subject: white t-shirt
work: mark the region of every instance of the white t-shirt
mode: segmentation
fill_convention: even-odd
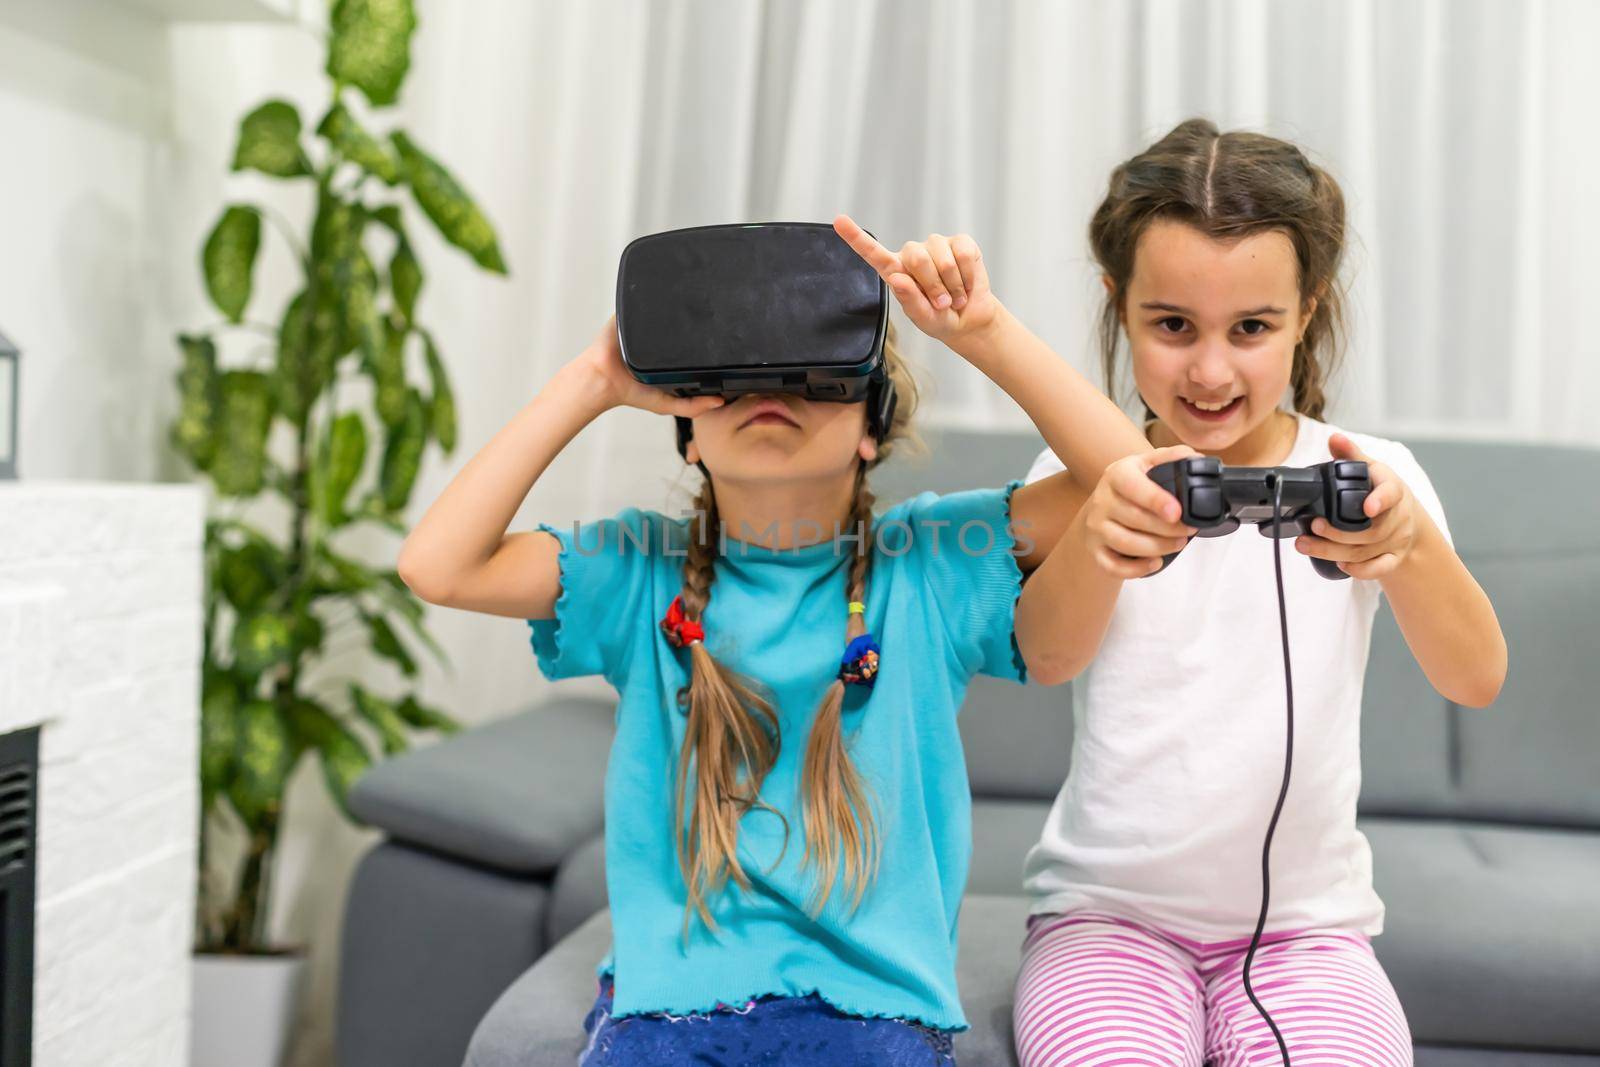
[[[1124,583],[1099,655],[1073,686],[1075,729],[1070,771],[1024,868],[1034,914],[1088,909],[1134,919],[1200,942],[1249,936],[1260,911],[1262,842],[1282,778],[1286,720],[1284,674],[1272,554],[1274,541],[1247,525],[1222,538],[1195,538],[1164,572]],[[1384,909],[1372,886],[1370,848],[1355,822],[1360,780],[1359,719],[1371,629],[1381,590],[1376,580],[1325,580],[1286,537],[1281,546],[1295,696],[1295,747],[1290,788],[1272,846],[1269,931],[1315,928],[1381,932]],[[1437,495],[1409,450],[1397,442],[1349,433],[1362,451],[1395,470],[1446,537],[1450,537]],[[1328,439],[1337,429],[1300,414],[1296,441],[1283,466],[1305,466],[1329,460]],[[1028,483],[1065,469],[1048,450],[1033,463]]]

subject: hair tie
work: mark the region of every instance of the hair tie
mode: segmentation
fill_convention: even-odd
[[[838,678],[846,684],[859,684],[871,688],[878,670],[881,649],[870,633],[865,633],[851,640],[847,646],[838,673]]]
[[[689,620],[685,617],[680,595],[674,598],[660,625],[669,642],[675,649],[703,642],[704,632],[702,625],[696,621]]]
[[[849,614],[865,614],[865,603],[857,601],[850,601],[848,607]]]

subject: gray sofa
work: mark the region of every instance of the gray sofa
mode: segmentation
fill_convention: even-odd
[[[1411,446],[1443,497],[1458,547],[1495,602],[1511,648],[1511,673],[1499,702],[1489,710],[1460,709],[1441,700],[1415,667],[1386,609],[1376,626],[1364,708],[1362,825],[1372,844],[1378,889],[1388,905],[1387,930],[1374,944],[1397,988],[1417,1039],[1419,1065],[1600,1064],[1600,497],[1595,450],[1418,441]],[[612,727],[609,701],[560,698],[376,767],[354,789],[353,808],[388,837],[361,860],[347,903],[338,1009],[338,1050],[341,1067],[521,1067],[573,1063],[608,932],[603,871],[601,780]],[[978,677],[961,720],[974,798],[974,856],[960,927],[960,982],[972,1028],[956,1045],[963,1067],[1012,1064],[1009,994],[1027,903],[1019,894],[1020,865],[1065,772],[1072,737],[1068,687],[1025,686]],[[943,491],[1000,483],[1026,470],[1039,445],[1031,434],[929,434],[932,457],[887,463],[874,479],[882,501],[927,488]],[[1276,780],[1277,766],[1239,769]]]

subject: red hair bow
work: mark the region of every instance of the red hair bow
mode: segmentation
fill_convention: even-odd
[[[676,648],[704,640],[704,630],[699,622],[688,620],[684,615],[680,595],[674,598],[665,617],[661,622],[661,628],[670,644]]]

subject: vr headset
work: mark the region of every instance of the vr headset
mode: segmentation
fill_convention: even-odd
[[[682,397],[711,394],[729,397],[747,393],[796,393],[813,400],[867,404],[868,431],[881,440],[891,424],[896,397],[882,357],[889,311],[887,285],[827,224],[804,223],[707,225],[638,237],[624,249],[617,272],[616,321],[623,362],[635,379]],[[678,451],[684,456],[693,431],[690,419],[676,418]]]

